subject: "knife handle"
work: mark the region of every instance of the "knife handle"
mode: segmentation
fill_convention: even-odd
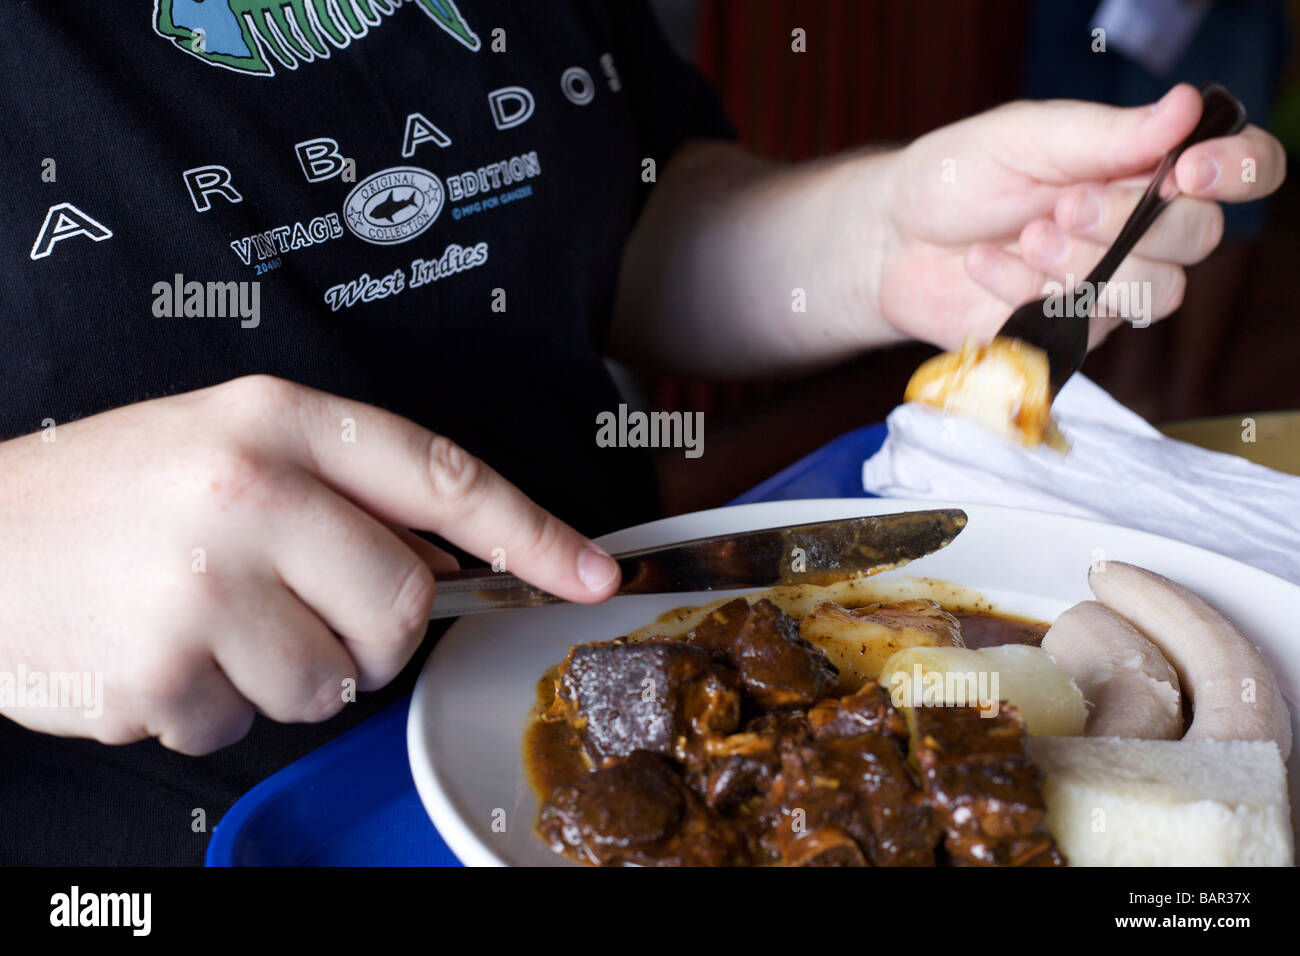
[[[433,620],[484,611],[515,608],[544,606],[549,604],[566,603],[563,599],[528,584],[512,574],[484,569],[471,569],[443,573],[436,576],[435,596],[429,619]]]

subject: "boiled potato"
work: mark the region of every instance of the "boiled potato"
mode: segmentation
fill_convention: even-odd
[[[874,604],[850,610],[830,601],[816,603],[799,625],[802,636],[822,649],[840,672],[839,691],[845,694],[854,692],[867,682],[877,680],[885,662],[902,648],[917,647],[963,647],[958,620],[934,601],[925,598],[900,602]]]
[[[999,700],[1017,706],[1029,734],[1053,736],[1081,736],[1088,716],[1083,694],[1045,650],[1027,645],[1005,645],[978,649],[951,647],[910,647],[897,652],[885,663],[879,676],[896,706],[980,705],[992,715]]]
[[[1048,359],[1045,352],[1016,338],[996,338],[984,346],[968,340],[959,351],[943,353],[928,360],[917,369],[906,387],[905,400],[935,407],[944,413],[970,419],[1001,435],[1031,446],[1046,443],[1063,451],[1068,447],[1049,416],[1052,399]]]

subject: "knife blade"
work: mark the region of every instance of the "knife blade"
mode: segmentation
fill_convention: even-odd
[[[959,509],[939,509],[824,521],[708,537],[613,555],[622,570],[622,583],[616,595],[692,592],[798,584],[816,584],[893,569],[946,546],[964,529],[968,516]],[[564,603],[563,599],[531,586],[511,574],[484,569],[472,569],[439,574],[430,620],[470,613]]]

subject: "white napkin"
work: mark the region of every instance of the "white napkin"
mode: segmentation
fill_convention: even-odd
[[[1155,533],[1217,551],[1300,584],[1300,478],[1166,437],[1087,378],[1076,373],[1061,391],[1053,407],[1054,417],[1072,447],[1066,456],[1047,447],[1025,448],[996,435],[981,426],[914,403],[898,406],[887,418],[889,434],[880,451],[863,464],[864,490],[885,496],[1005,505],[1097,519]]]

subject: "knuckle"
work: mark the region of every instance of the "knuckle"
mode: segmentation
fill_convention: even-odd
[[[417,560],[402,580],[393,599],[391,615],[397,631],[394,640],[403,640],[418,631],[421,635],[427,627],[436,587],[433,573],[423,562]]]
[[[427,473],[435,494],[440,501],[453,507],[465,507],[482,486],[486,473],[482,462],[445,436],[434,434],[429,440],[426,455]]]
[[[521,542],[525,553],[535,558],[540,558],[559,549],[564,537],[563,528],[559,520],[548,512],[538,508],[530,509],[520,530]]]
[[[231,442],[221,444],[211,450],[201,468],[200,493],[223,507],[244,503],[263,508],[284,506],[287,488],[283,472],[273,466],[264,454],[244,444]]]
[[[231,380],[225,384],[222,397],[225,402],[233,403],[237,409],[255,415],[271,410],[284,408],[293,404],[300,388],[289,380],[266,374],[253,374]]]
[[[215,749],[205,747],[199,738],[183,720],[171,721],[159,729],[155,736],[161,746],[174,752],[189,756],[203,756]]]
[[[331,668],[314,652],[305,647],[293,646],[283,661],[278,662],[279,671],[284,677],[273,698],[263,702],[263,708],[270,717],[281,722],[300,722],[317,723],[328,719],[338,713],[344,705],[344,680],[356,677],[351,669]]]
[[[361,691],[373,691],[384,687],[400,673],[420,645],[420,635],[382,646],[370,646],[357,656],[357,689]]]
[[[241,740],[251,728],[255,715],[254,708],[244,700],[229,704],[215,712],[205,712],[201,721],[189,715],[180,716],[164,724],[157,736],[160,744],[168,749],[189,756],[203,756],[227,747]]]
[[[322,722],[334,716],[342,710],[346,702],[344,696],[344,681],[349,678],[355,679],[355,675],[347,674],[328,679],[319,687],[314,695],[305,702],[302,715],[304,721],[312,723]]]
[[[1162,292],[1162,314],[1167,315],[1177,310],[1181,305],[1184,299],[1186,288],[1186,271],[1180,267],[1175,267],[1170,270]]]
[[[1034,109],[1034,103],[1030,101],[1022,99],[1018,99],[1005,102],[987,111],[990,115],[998,115],[1010,117],[1016,117]]]
[[[131,683],[146,720],[152,718],[169,719],[170,715],[185,711],[191,698],[196,674],[194,663],[178,653],[155,653],[142,660],[137,666]]]
[[[252,705],[241,698],[229,706],[219,719],[212,721],[206,736],[204,753],[209,753],[231,745],[244,738],[252,727],[256,713]]]
[[[167,749],[188,756],[202,756],[211,752],[217,748],[208,745],[199,731],[192,726],[192,722],[181,717],[168,721],[161,726],[155,735],[159,743]]]
[[[138,727],[124,720],[118,719],[112,719],[101,722],[96,728],[94,739],[108,746],[121,746],[137,742],[145,738],[149,735]]]
[[[205,469],[206,476],[213,490],[225,490],[235,493],[265,478],[266,466],[260,455],[244,445],[233,443],[223,443],[210,451]]]
[[[157,644],[160,654],[167,645],[179,649],[182,640],[188,640],[230,614],[233,584],[213,568],[195,571],[189,548],[181,548],[168,561],[155,563],[150,570],[153,586],[151,598],[140,610],[139,626],[141,637]],[[176,633],[178,622],[186,622],[181,626],[185,639]]]
[[[1220,243],[1224,235],[1225,221],[1223,210],[1216,202],[1210,206],[1208,212],[1202,223],[1196,251],[1198,259],[1202,259],[1211,253]]]
[[[164,613],[183,616],[169,618],[173,622],[180,620],[198,620],[205,624],[228,614],[231,602],[235,598],[233,582],[227,580],[223,574],[215,570],[194,571],[191,564],[187,566],[182,559],[162,577],[163,584],[169,587],[172,597],[165,605]]]

